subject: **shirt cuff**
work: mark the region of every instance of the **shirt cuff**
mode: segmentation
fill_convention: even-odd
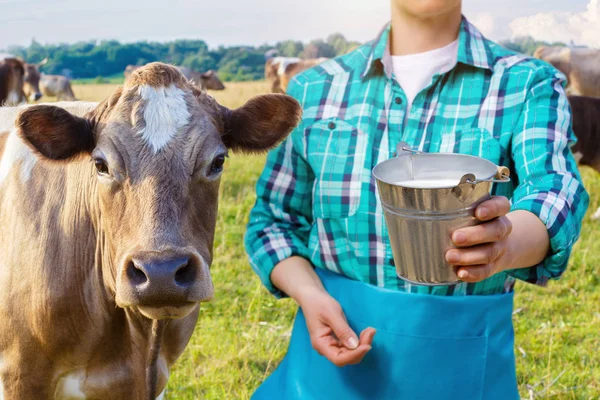
[[[275,250],[269,242],[255,251],[250,259],[250,263],[253,269],[260,279],[265,288],[275,297],[279,299],[289,297],[283,292],[275,287],[271,279],[271,274],[276,265],[288,258],[295,256],[301,257],[307,260],[310,260],[308,248],[301,246],[293,246],[279,247]]]
[[[510,270],[506,270],[507,274],[519,280],[544,287],[546,286],[549,280],[558,279],[563,273],[567,267],[572,247],[578,237],[572,237],[569,227],[571,220],[568,218],[562,225],[561,229],[553,234],[551,227],[554,222],[550,217],[550,213],[546,213],[547,217],[543,219],[539,212],[535,212],[540,208],[535,206],[532,198],[525,198],[520,200],[511,207],[511,211],[522,210],[528,211],[539,217],[547,228],[550,240],[550,248],[548,254],[544,260],[536,265],[529,267]]]

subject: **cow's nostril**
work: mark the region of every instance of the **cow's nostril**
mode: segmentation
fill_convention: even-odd
[[[195,282],[197,269],[194,264],[192,260],[189,260],[188,262],[180,266],[175,275],[175,283],[180,286],[189,286]]]
[[[148,278],[146,274],[142,269],[137,267],[133,261],[130,261],[127,268],[127,275],[130,281],[134,286],[138,286],[143,284],[147,282]]]

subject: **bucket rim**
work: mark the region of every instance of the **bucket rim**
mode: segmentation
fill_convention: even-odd
[[[383,165],[394,161],[400,157],[409,157],[413,158],[425,156],[444,157],[457,157],[468,158],[482,162],[488,163],[496,169],[499,167],[496,164],[489,160],[482,157],[458,153],[423,153],[419,154],[412,154],[400,155],[383,161],[377,164],[371,171],[374,178],[378,181],[394,187],[404,188],[403,189],[429,190],[452,189],[458,185],[447,186],[443,186],[432,188],[420,188],[400,185],[394,182],[391,182],[378,176],[377,170],[383,168]],[[495,173],[482,178],[476,177],[479,179],[490,179],[494,177]]]

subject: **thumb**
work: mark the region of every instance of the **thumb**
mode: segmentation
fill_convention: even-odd
[[[330,315],[329,322],[330,327],[333,331],[335,335],[344,346],[352,350],[356,349],[359,345],[359,341],[357,336],[348,323],[343,313],[343,312]]]

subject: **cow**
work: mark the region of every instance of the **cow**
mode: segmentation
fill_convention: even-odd
[[[46,57],[42,62],[34,64],[28,63],[25,64],[25,70],[24,85],[23,87],[25,94],[30,101],[37,101],[43,96],[40,90],[39,83],[41,76],[39,68],[47,63],[48,59]]]
[[[64,76],[60,75],[50,75],[42,74],[40,80],[39,86],[41,91],[44,96],[55,97],[60,101],[75,101],[76,99],[71,86],[69,79]]]
[[[328,58],[307,59],[303,59],[288,57],[276,57],[268,59],[265,63],[265,79],[271,83],[271,92],[276,93],[285,93],[289,82],[295,75],[305,70],[320,64],[328,60]]]
[[[581,96],[569,96],[569,101],[572,113],[572,126],[574,134],[577,138],[577,142],[572,148],[575,158],[579,164],[588,166],[600,173],[600,98]],[[600,219],[600,208],[592,215],[592,219],[596,220]]]
[[[218,77],[215,71],[211,70],[203,73],[198,72],[186,67],[175,67],[179,69],[188,80],[192,81],[202,89],[207,90],[215,90],[217,91],[225,89],[225,87]],[[134,71],[141,66],[128,65],[125,70],[124,74],[126,78]]]
[[[225,89],[225,87],[221,80],[218,77],[215,71],[211,70],[203,73],[198,72],[186,67],[178,67],[179,69],[188,80],[192,81],[198,85],[203,89],[219,91]]]
[[[73,102],[71,107],[32,105],[14,109],[10,131],[0,137],[0,398],[13,400],[89,398],[119,400],[155,399],[163,396],[170,369],[186,347],[198,318],[200,303],[214,296],[210,273],[221,171],[228,152],[263,152],[279,144],[299,122],[301,114],[299,103],[289,96],[269,94],[255,97],[238,109],[230,110],[190,83],[174,66],[153,62],[135,71],[111,96],[99,104]]]
[[[534,57],[538,58],[547,62],[566,75],[568,82],[567,90],[569,94],[583,96],[600,97],[600,49],[573,48],[556,46],[540,46],[534,53]]]
[[[0,106],[8,106],[17,105],[22,103],[26,103],[26,98],[23,90],[25,70],[25,64],[20,60],[16,58],[6,58],[1,60],[0,61]]]
[[[133,65],[127,65],[124,71],[124,75],[125,79],[129,78],[130,75],[136,70],[142,67],[143,66]]]
[[[41,78],[39,68],[47,63],[49,59],[45,58],[42,62],[33,64],[32,63],[28,63],[17,57],[9,57],[12,55],[3,52],[0,56],[0,62],[3,60],[11,59],[19,61],[22,65],[24,70],[24,77],[22,87],[23,94],[30,100],[35,101],[39,100],[42,96],[39,86],[40,76]]]

